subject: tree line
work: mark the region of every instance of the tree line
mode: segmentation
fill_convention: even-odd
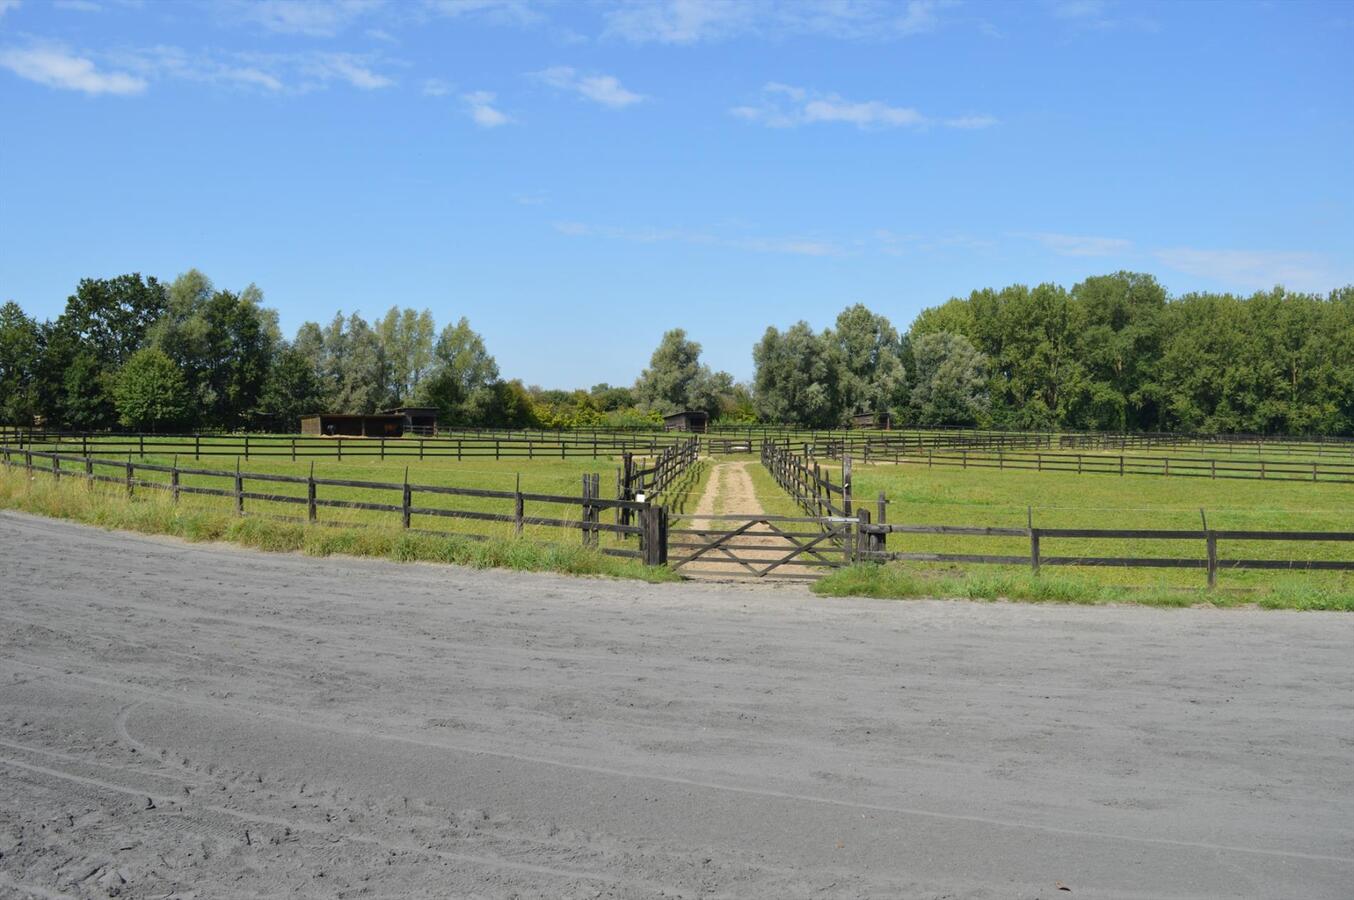
[[[633,385],[551,390],[503,378],[483,340],[464,318],[438,329],[430,312],[394,307],[375,321],[340,313],[326,324],[306,322],[287,340],[257,287],[222,290],[192,269],[168,283],[135,274],[81,281],[58,319],[38,323],[13,302],[0,306],[0,421],[76,429],[296,429],[301,415],[322,411],[369,412],[400,405],[433,405],[447,426],[557,427],[652,427],[671,411],[702,410],[723,423],[775,423],[821,428],[839,427],[857,413],[889,414],[899,424],[1006,428],[1339,434],[1354,433],[1354,286],[1319,295],[1275,290],[1246,295],[1199,293],[1171,297],[1151,275],[1124,272],[1089,278],[1068,289],[1052,284],[979,290],[923,311],[905,332],[859,303],[840,312],[832,326],[818,332],[802,321],[783,329],[771,326],[753,348],[754,379],[745,384],[700,362],[701,347],[681,329],[668,331]]]

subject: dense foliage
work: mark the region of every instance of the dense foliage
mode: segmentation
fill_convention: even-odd
[[[722,423],[770,422],[815,427],[838,427],[856,412],[891,413],[899,423],[1022,428],[1341,434],[1354,433],[1354,286],[1323,296],[1275,290],[1250,295],[1194,294],[1173,298],[1150,275],[1123,273],[1089,278],[1068,290],[1052,284],[980,290],[923,311],[902,335],[885,316],[858,304],[841,311],[830,328],[817,333],[805,322],[768,330],[752,350],[756,376],[749,386],[700,362],[701,347],[680,329],[668,331],[632,387],[599,384],[588,390],[550,390],[503,378],[483,340],[464,317],[438,331],[430,312],[394,307],[376,321],[340,312],[326,325],[307,321],[288,342],[258,288],[218,290],[204,274],[191,269],[169,284],[135,274],[81,281],[57,320],[38,323],[13,302],[0,306],[0,421],[89,430],[115,427],[295,430],[303,414],[323,411],[370,412],[403,404],[433,405],[446,426],[569,427],[656,427],[669,412],[703,410]]]

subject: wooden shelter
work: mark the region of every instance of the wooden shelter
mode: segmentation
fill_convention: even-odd
[[[708,429],[709,415],[703,411],[693,411],[689,410],[668,415],[664,417],[664,431],[675,431],[705,433]]]
[[[851,415],[850,426],[854,429],[867,429],[890,430],[892,426],[891,414],[887,412],[862,412]]]
[[[374,414],[338,414],[332,413],[303,416],[300,422],[302,434],[332,436],[359,437],[399,437],[404,433],[405,417],[401,414],[380,413]]]
[[[404,433],[431,436],[436,434],[438,408],[434,407],[412,406],[404,406],[384,411],[388,414],[404,416]]]

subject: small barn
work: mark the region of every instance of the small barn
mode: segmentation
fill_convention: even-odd
[[[887,412],[863,412],[855,414],[851,417],[850,424],[853,429],[867,429],[890,430],[892,426],[891,414]]]
[[[685,411],[664,416],[664,431],[677,431],[704,433],[708,430],[709,414],[703,411]]]
[[[404,433],[428,436],[433,436],[436,432],[438,411],[436,407],[410,406],[402,406],[384,412],[393,415],[401,415],[404,419]]]
[[[369,414],[331,414],[308,415],[301,418],[301,433],[309,435],[359,437],[400,437],[404,431],[405,416],[398,414],[385,413]]]

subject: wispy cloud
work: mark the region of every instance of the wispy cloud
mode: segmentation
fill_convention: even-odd
[[[646,244],[670,242],[720,247],[760,253],[782,254],[817,257],[845,255],[846,249],[832,241],[795,236],[785,237],[754,237],[721,235],[708,231],[696,231],[684,229],[642,228],[626,228],[610,226],[597,226],[575,221],[558,221],[552,226],[560,234],[571,237],[594,237]]]
[[[604,14],[604,35],[638,43],[689,44],[751,35],[774,38],[796,35],[811,35],[853,39],[882,39],[908,36],[935,30],[941,23],[941,10],[956,4],[951,0],[912,0],[904,4],[866,0],[784,3],[773,0],[639,0],[616,4]]]
[[[218,13],[228,19],[255,25],[273,33],[302,35],[313,37],[334,37],[361,19],[385,6],[385,0],[231,0],[218,7]]]
[[[729,112],[739,118],[776,128],[786,128],[819,123],[841,123],[853,125],[861,130],[888,128],[923,128],[937,124],[952,128],[967,129],[985,128],[996,123],[996,119],[985,114],[933,120],[912,107],[897,106],[879,100],[853,101],[834,93],[823,93],[772,81],[764,86],[758,104],[733,107]]]
[[[9,11],[18,8],[21,4],[21,0],[0,0],[0,19]]]
[[[461,95],[465,103],[472,120],[482,128],[494,128],[508,124],[513,120],[493,105],[496,101],[496,94],[486,91],[476,91]]]
[[[1158,250],[1154,255],[1164,265],[1188,274],[1243,288],[1264,289],[1280,284],[1298,290],[1328,289],[1336,281],[1327,269],[1324,261],[1318,254],[1307,252],[1287,252],[1176,247]]]
[[[53,7],[67,11],[84,12],[98,12],[102,10],[102,6],[92,0],[54,0]]]
[[[493,24],[508,25],[529,25],[542,21],[544,17],[537,7],[528,0],[423,0],[423,8],[434,14],[454,18],[473,18]]]
[[[1113,0],[1049,0],[1047,6],[1052,17],[1070,28],[1087,31],[1111,31],[1128,28],[1151,32],[1160,30],[1160,23],[1153,19],[1135,13],[1126,15],[1119,14]]]
[[[260,90],[269,93],[303,94],[335,84],[345,84],[361,90],[374,90],[389,87],[395,83],[393,79],[377,71],[374,59],[364,55],[322,52],[284,53],[218,53],[202,50],[189,51],[172,45],[159,46],[110,54],[107,58],[109,62],[129,71],[144,81],[177,80],[209,84],[222,87]]]
[[[623,108],[646,100],[644,96],[624,88],[616,77],[607,75],[582,75],[570,66],[556,66],[531,74],[531,77],[557,90],[575,93],[584,98],[613,109]]]
[[[429,78],[424,81],[422,85],[422,93],[426,96],[439,97],[448,95],[453,91],[454,87],[450,82],[439,78]]]
[[[991,127],[999,123],[995,116],[982,114],[952,117],[943,120],[944,125],[951,128],[973,130]]]
[[[1064,256],[1087,257],[1096,257],[1120,255],[1129,252],[1132,248],[1132,242],[1125,239],[1108,237],[1077,235],[1043,232],[1035,233],[1019,233],[1015,235],[1037,241],[1053,252]]]
[[[45,46],[23,49],[10,48],[0,51],[0,66],[25,79],[57,89],[77,91],[92,95],[132,95],[141,93],[148,87],[145,80],[128,72],[100,70],[93,61],[55,46]]]

